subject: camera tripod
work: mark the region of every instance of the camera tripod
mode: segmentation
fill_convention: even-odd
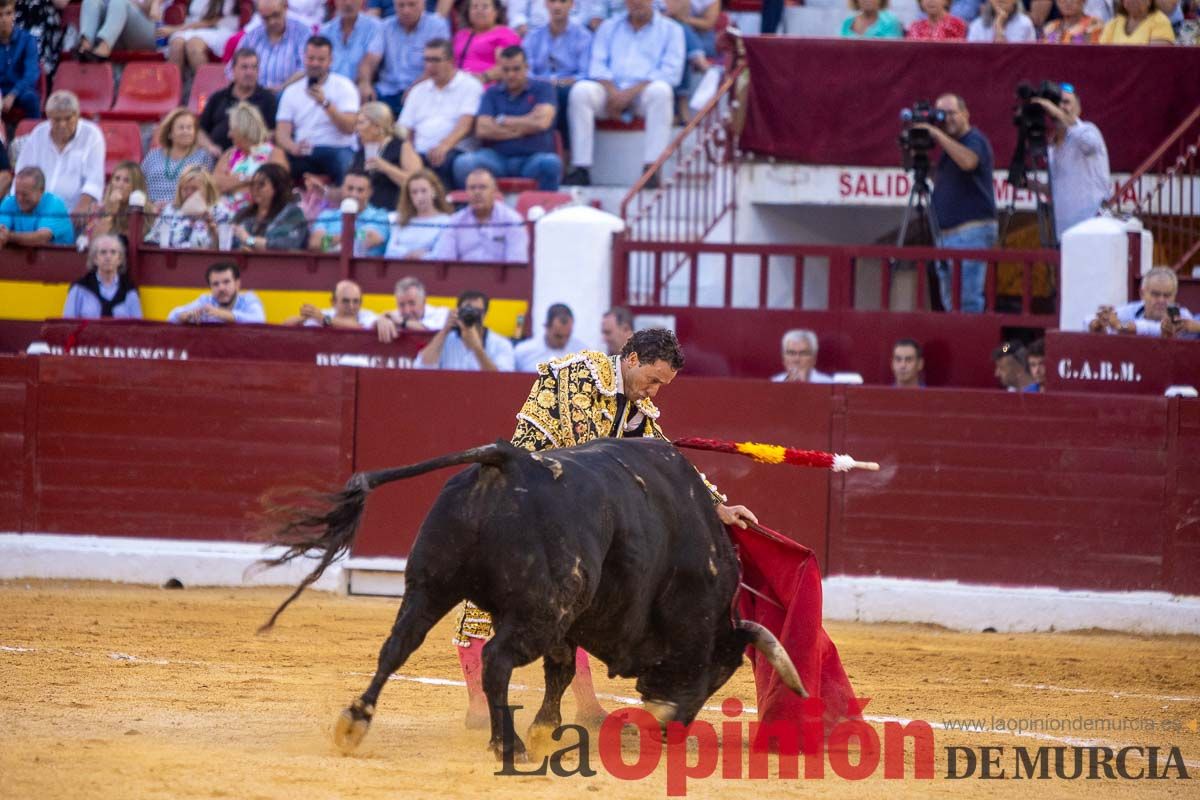
[[[1049,168],[1047,145],[1042,141],[1031,142],[1020,136],[1007,181],[1013,188],[1000,234],[999,242],[1006,241],[1008,229],[1016,213],[1015,207],[1017,190],[1030,187],[1029,174],[1042,170],[1046,172],[1045,196],[1050,199],[1043,199],[1043,193],[1034,187],[1034,195],[1036,206],[1035,213],[1040,245],[1044,248],[1055,249],[1058,245],[1053,209],[1053,178]]]
[[[925,228],[929,235],[930,245],[936,246],[940,238],[940,231],[934,211],[931,205],[931,196],[932,192],[926,171],[915,170],[913,176],[913,183],[897,237],[897,247],[905,246],[909,226],[913,219],[914,214],[924,222]]]

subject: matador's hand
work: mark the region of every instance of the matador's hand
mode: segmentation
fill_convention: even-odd
[[[726,525],[735,525],[740,528],[745,529],[747,526],[747,522],[758,524],[757,517],[748,509],[742,505],[728,506],[724,504],[719,504],[716,508],[720,520]]]

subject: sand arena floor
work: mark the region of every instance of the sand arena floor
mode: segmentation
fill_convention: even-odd
[[[449,639],[452,618],[443,620],[383,694],[374,726],[357,752],[345,757],[332,745],[331,731],[337,713],[365,688],[398,601],[309,593],[285,614],[274,633],[260,638],[254,631],[285,593],[284,589],[164,589],[93,583],[14,581],[0,586],[0,798],[246,798],[520,798],[601,797],[610,799],[666,797],[665,765],[643,781],[622,781],[605,772],[593,750],[594,777],[496,777],[497,764],[485,749],[487,733],[462,729],[465,694]],[[1016,797],[1200,797],[1200,638],[1136,637],[1100,632],[1036,635],[961,634],[922,626],[833,624],[828,626],[860,695],[872,697],[868,716],[926,719],[936,727],[955,719],[1095,719],[1127,730],[1052,733],[1048,739],[997,733],[936,731],[935,779],[883,780],[882,770],[864,781],[848,782],[827,771],[825,780],[723,780],[718,776],[688,782],[688,797]],[[1005,746],[1004,766],[1011,768],[1014,747],[1065,744],[1067,739],[1180,748],[1192,780],[946,780],[945,746]],[[540,699],[541,667],[531,665],[514,675],[512,701],[534,708]],[[743,668],[710,704],[733,695],[753,705],[752,676]],[[631,681],[610,681],[596,670],[600,692],[632,696]],[[702,718],[719,723],[722,715],[707,711]]]

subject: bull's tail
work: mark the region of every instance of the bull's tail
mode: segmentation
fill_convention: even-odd
[[[378,486],[448,467],[474,463],[500,466],[514,449],[505,442],[498,442],[404,466],[369,472],[355,473],[341,492],[318,498],[327,509],[321,512],[294,506],[272,509],[273,514],[281,519],[280,527],[268,537],[271,543],[287,547],[281,555],[258,562],[262,568],[281,566],[303,555],[319,559],[318,563],[276,610],[260,629],[260,633],[270,630],[282,612],[335,561],[348,552],[356,536],[368,494]]]

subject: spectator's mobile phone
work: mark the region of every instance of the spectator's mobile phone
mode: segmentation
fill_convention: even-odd
[[[309,89],[317,85],[318,79],[314,77],[310,76],[307,79],[307,85]]]
[[[1180,317],[1180,310],[1178,305],[1172,305],[1167,307],[1167,314],[1173,323],[1179,322]]]

